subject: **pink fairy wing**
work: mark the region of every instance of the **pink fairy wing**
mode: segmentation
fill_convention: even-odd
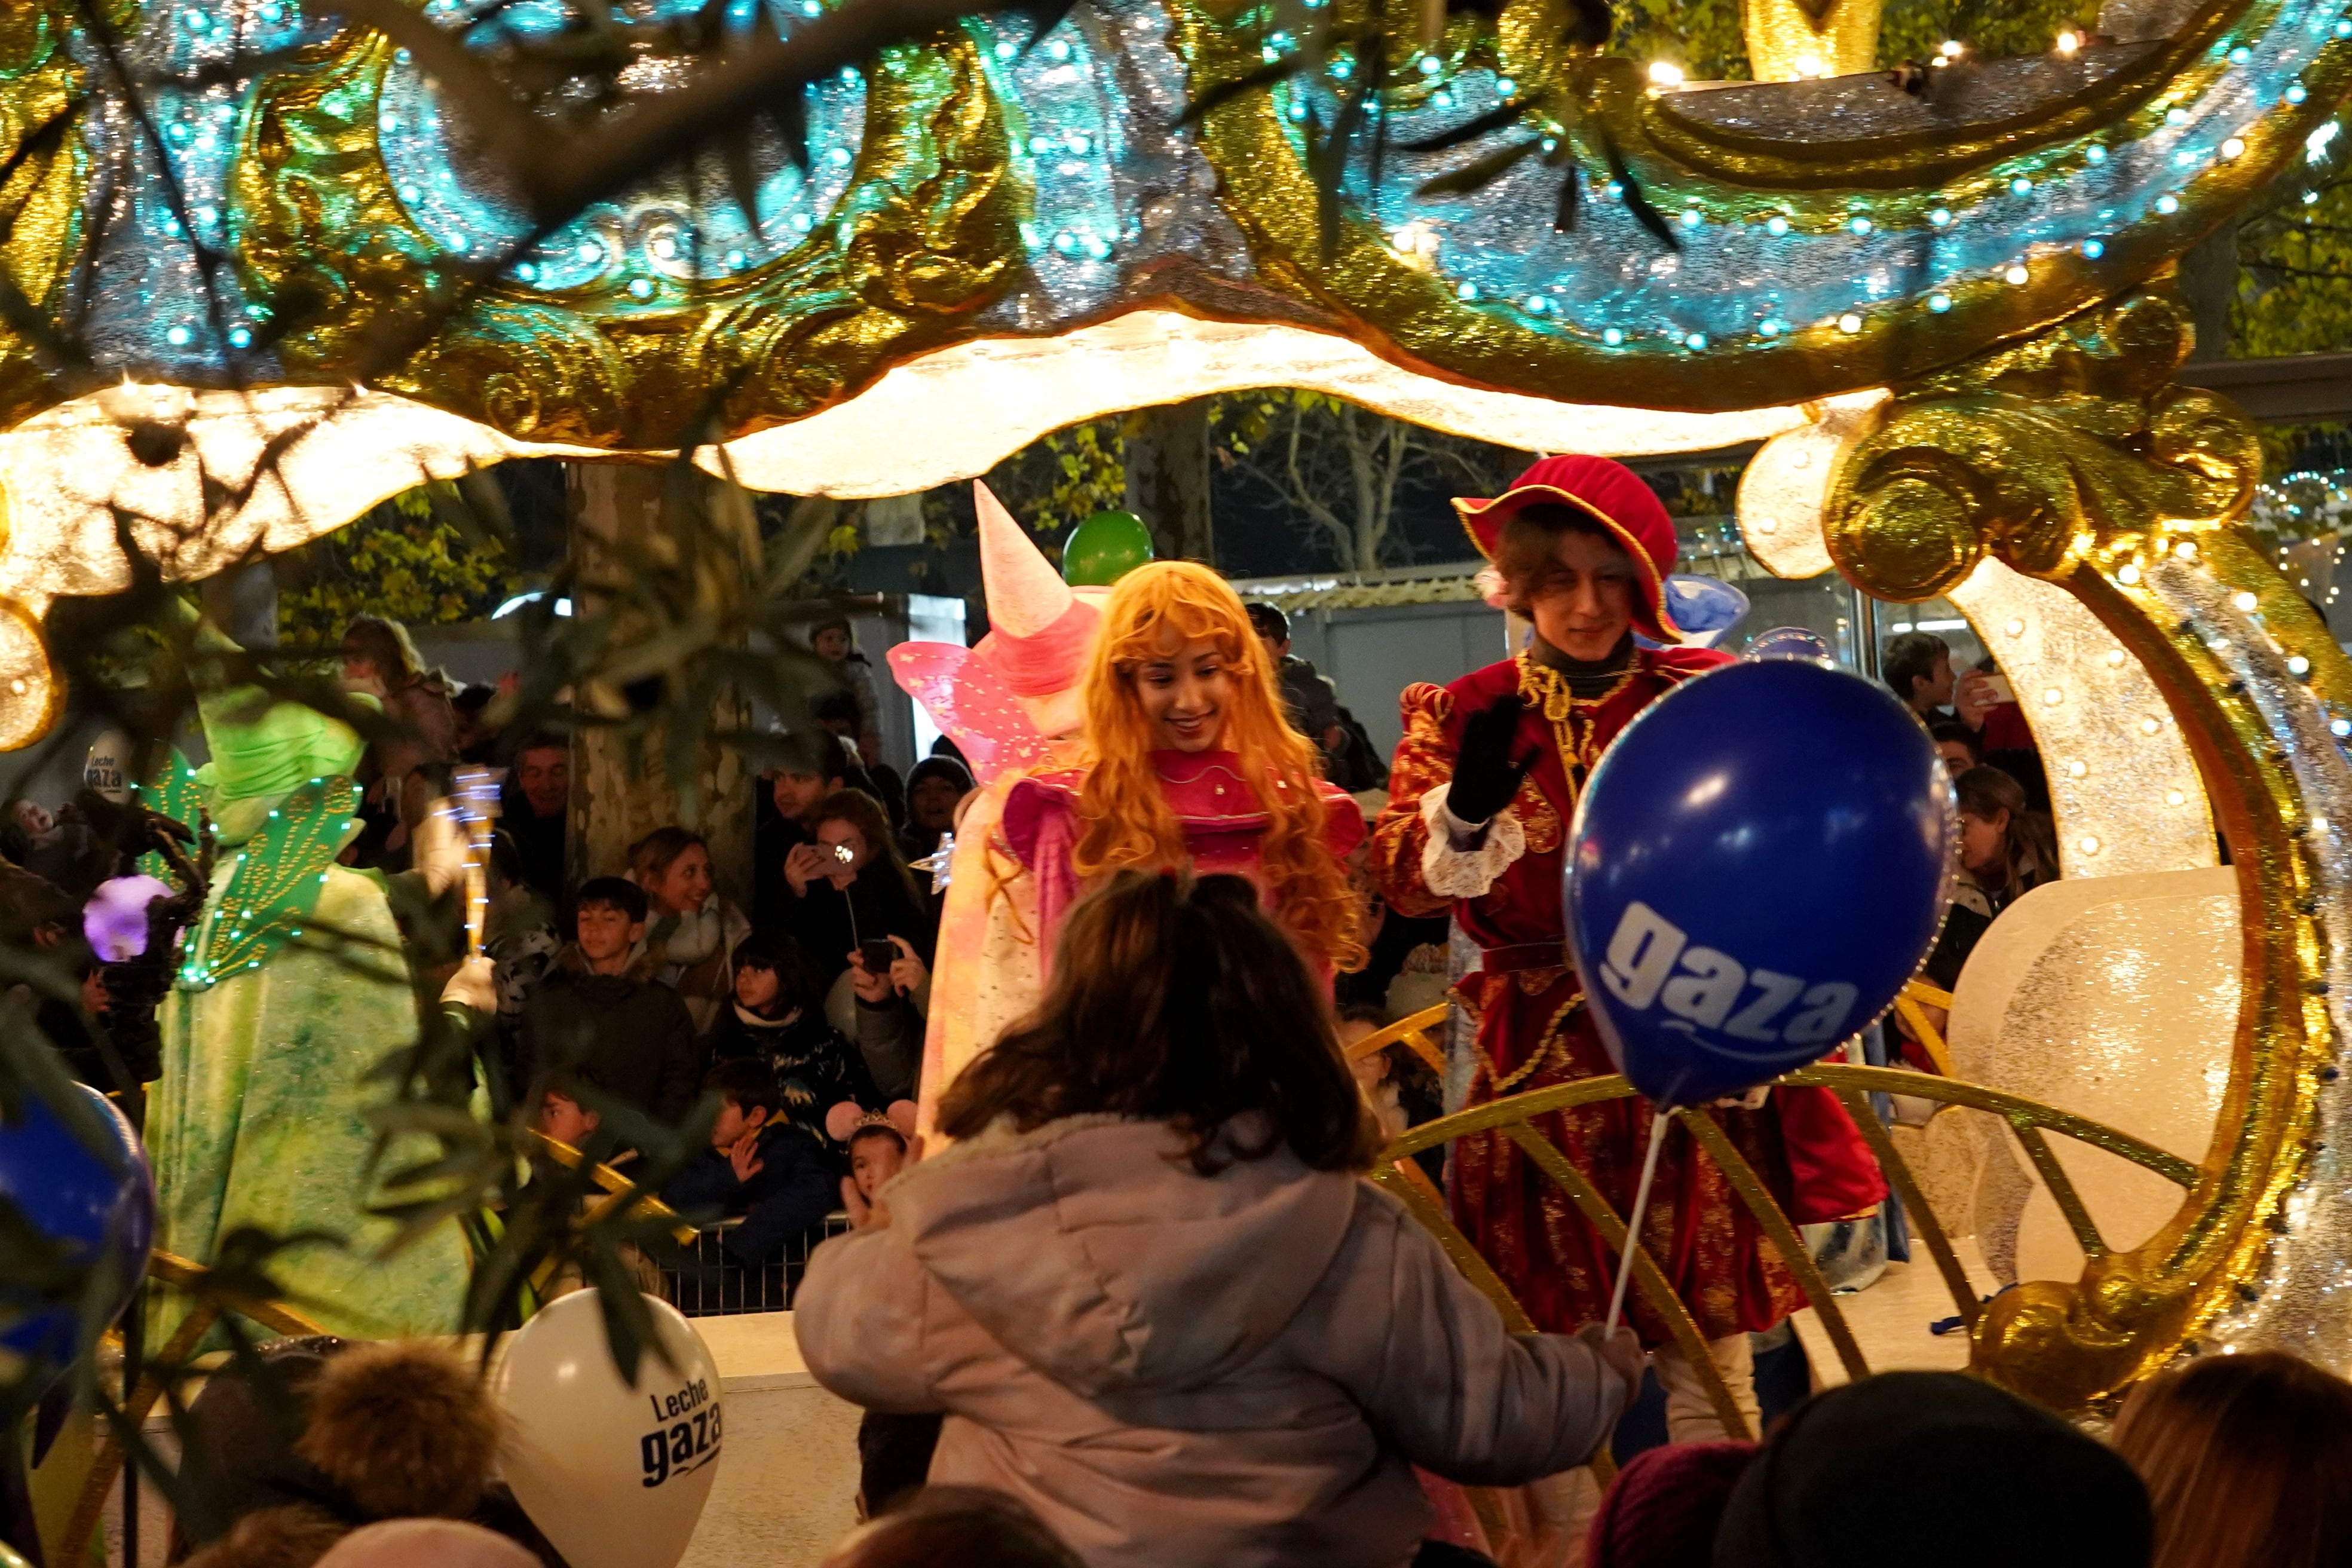
[[[1047,760],[1048,742],[1034,731],[1018,700],[988,666],[969,648],[937,642],[909,641],[890,648],[887,657],[898,684],[929,714],[934,723],[966,752],[977,783],[983,786],[1003,772],[1032,767]]]

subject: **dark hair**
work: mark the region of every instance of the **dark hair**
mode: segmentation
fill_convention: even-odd
[[[478,713],[488,704],[496,695],[496,688],[487,683],[472,681],[461,687],[451,699],[452,707],[457,711],[466,713]]]
[[[1354,1002],[1342,1005],[1337,1011],[1336,1021],[1341,1023],[1364,1023],[1379,1027],[1385,1026],[1389,1021],[1383,1008],[1378,1005],[1365,1002]]]
[[[1616,535],[1589,512],[1565,503],[1538,502],[1519,507],[1505,519],[1497,537],[1493,563],[1504,580],[1507,607],[1524,617],[1529,615],[1530,601],[1540,595],[1559,566],[1556,553],[1561,538],[1575,532],[1600,538],[1632,559]]]
[[[1885,682],[1906,705],[1913,700],[1916,682],[1932,679],[1937,662],[1949,658],[1950,649],[1941,637],[1932,633],[1914,631],[1897,635],[1887,643],[1881,656],[1882,676]]]
[[[1259,601],[1245,602],[1244,609],[1254,629],[1259,637],[1276,642],[1284,642],[1289,639],[1288,617],[1277,605]]]
[[[839,789],[825,796],[806,820],[812,834],[827,820],[842,820],[856,827],[866,844],[871,862],[887,867],[903,887],[910,901],[921,908],[921,896],[900,851],[887,812],[872,795],[856,789]]]
[[[1930,738],[1938,745],[1950,742],[1957,742],[1965,745],[1973,763],[1980,763],[1982,756],[1981,740],[1977,731],[1957,720],[1940,720],[1929,726]]]
[[[536,751],[561,750],[569,754],[570,740],[563,735],[549,731],[539,731],[530,735],[515,747],[513,754],[518,762],[526,753]]]
[[[828,630],[839,630],[849,643],[852,653],[856,650],[855,629],[850,620],[845,616],[835,616],[814,623],[809,629],[808,635],[812,647],[817,637]]]
[[[956,1568],[1085,1568],[1084,1562],[1021,1502],[1003,1493],[981,1488],[927,1486],[895,1509],[858,1530],[825,1558],[819,1568],[933,1568],[939,1564],[954,1564]]]
[[[884,1137],[893,1141],[902,1154],[908,1150],[907,1141],[898,1128],[887,1122],[877,1121],[862,1123],[852,1131],[843,1146],[846,1149],[853,1149],[857,1142],[867,1138]]]
[[[631,869],[641,885],[658,879],[689,848],[702,847],[708,856],[708,844],[702,836],[675,825],[655,829],[631,846],[627,854]]]
[[[1880,1373],[1813,1395],[1787,1415],[1740,1475],[1723,1508],[1711,1552],[1714,1568],[1756,1568],[1872,1561],[1927,1563],[1991,1563],[2088,1568],[2148,1568],[2153,1527],[2146,1489],[2121,1457],[2059,1416],[1979,1379],[1956,1373],[1897,1371]],[[1888,1493],[1901,1492],[1906,1527],[1918,1533],[1923,1546],[1878,1552],[1854,1538],[1850,1510],[1853,1500]]]
[[[1255,889],[1243,878],[1124,871],[1070,910],[1056,947],[1051,987],[1036,1012],[1009,1030],[953,1081],[940,1108],[940,1127],[952,1138],[973,1137],[1003,1118],[1023,1132],[1060,1118],[1094,1112],[1171,1121],[1190,1134],[1192,1165],[1204,1176],[1223,1169],[1226,1152],[1244,1160],[1265,1157],[1283,1142],[1314,1169],[1369,1170],[1380,1141],[1338,1047],[1322,987],[1287,936],[1258,910]],[[1256,1111],[1270,1122],[1261,1142],[1225,1133],[1229,1121]]]
[[[844,753],[837,736],[822,729],[812,731],[792,731],[777,736],[772,743],[772,771],[805,774],[834,780],[843,776]]]
[[[2273,1352],[2209,1356],[2142,1383],[2128,1395],[2113,1431],[2113,1445],[2137,1470],[2149,1489],[2158,1522],[2154,1568],[2329,1568],[2352,1560],[2352,1384],[2294,1356]]]
[[[906,778],[906,789],[909,796],[919,783],[933,777],[945,778],[955,786],[960,796],[974,788],[973,777],[968,768],[954,757],[936,753],[915,763]]]
[[[753,1109],[764,1110],[772,1121],[780,1114],[783,1098],[773,1069],[765,1063],[749,1057],[724,1061],[712,1068],[704,1079],[703,1091],[719,1093],[726,1103],[732,1104],[748,1114]]]
[[[2006,871],[2002,885],[1985,889],[2005,901],[2056,877],[2058,869],[2054,835],[2046,819],[2029,809],[2023,787],[2011,775],[1998,767],[1978,766],[1963,772],[1954,783],[1957,810],[1989,823],[2006,811],[2009,822],[2005,831]]]
[[[633,924],[645,922],[648,910],[647,896],[642,888],[625,879],[607,876],[591,879],[582,885],[575,897],[575,910],[596,906],[617,910],[626,914]]]
[[[800,943],[790,934],[772,929],[757,929],[734,948],[730,962],[730,974],[746,967],[759,967],[775,973],[778,978],[778,1016],[794,1006],[807,1006],[814,1000],[821,1001],[824,986]]]

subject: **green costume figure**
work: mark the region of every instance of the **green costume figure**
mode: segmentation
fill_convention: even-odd
[[[363,1112],[389,1092],[366,1079],[390,1054],[414,1046],[419,1027],[405,958],[381,875],[337,867],[333,858],[358,830],[352,773],[364,748],[350,726],[248,688],[200,700],[212,762],[191,773],[175,756],[173,778],[147,793],[156,807],[189,822],[198,805],[212,817],[219,848],[202,919],[185,934],[175,987],[164,1005],[163,1074],[149,1105],[145,1134],[158,1184],[157,1248],[209,1265],[222,1239],[242,1226],[285,1235],[323,1231],[344,1238],[341,1247],[310,1243],[285,1250],[268,1264],[289,1305],[341,1335],[371,1337],[454,1332],[467,1284],[467,1258],[454,1221],[383,1257],[395,1225],[366,1215],[374,1171],[398,1169],[416,1152],[394,1148],[379,1162]],[[149,1344],[161,1345],[188,1309],[184,1295],[158,1291]]]

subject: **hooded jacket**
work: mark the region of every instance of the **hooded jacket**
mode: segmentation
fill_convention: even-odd
[[[930,1480],[1001,1489],[1030,1506],[1094,1568],[1394,1567],[1411,1558],[1432,1516],[1411,1465],[1469,1484],[1516,1485],[1580,1465],[1614,1426],[1625,1388],[1588,1344],[1560,1336],[1515,1336],[1399,1203],[1351,1174],[1312,1171],[1286,1148],[1199,1176],[1170,1124],[1087,1115],[1021,1134],[996,1129],[912,1167],[884,1189],[890,1222],[821,1246],[795,1303],[800,1348],[813,1374],[843,1398],[887,1412],[948,1412]]]

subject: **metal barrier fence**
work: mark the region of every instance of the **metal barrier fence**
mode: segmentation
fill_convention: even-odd
[[[702,1317],[788,1310],[814,1248],[821,1242],[851,1228],[845,1210],[829,1214],[820,1226],[789,1242],[779,1258],[757,1268],[746,1267],[725,1250],[724,1237],[742,1222],[733,1217],[697,1231],[679,1266],[662,1268],[664,1296],[686,1317]]]

